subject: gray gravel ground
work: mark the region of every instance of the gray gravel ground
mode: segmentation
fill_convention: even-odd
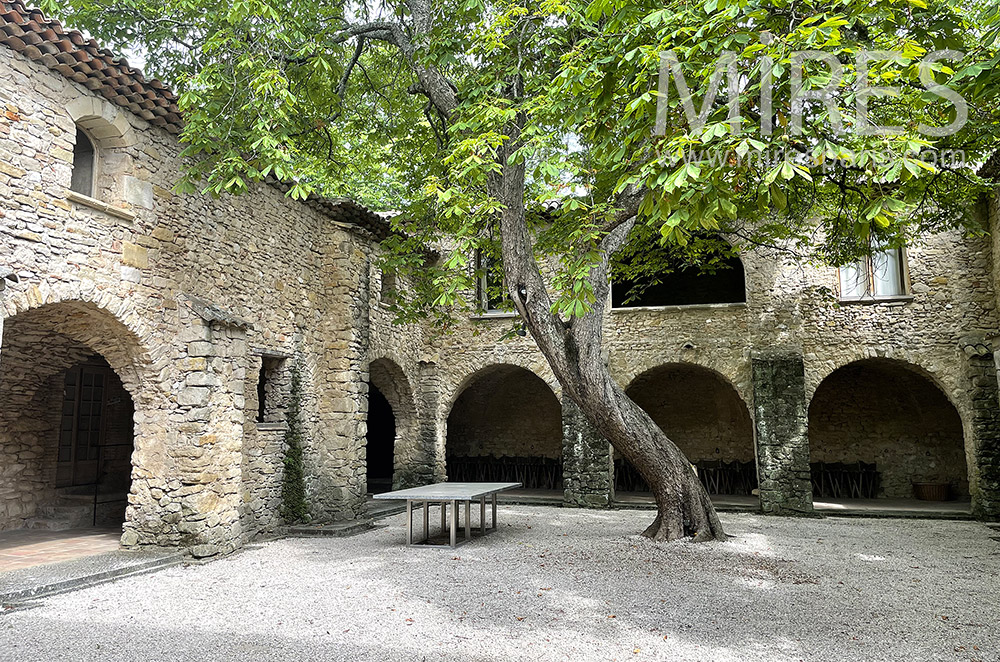
[[[544,507],[502,507],[500,532],[455,550],[403,547],[403,515],[384,520],[389,526],[349,539],[295,539],[268,543],[207,565],[179,567],[46,599],[35,607],[15,609],[0,617],[0,660],[349,660],[353,661],[664,660],[934,660],[1000,661],[1000,532],[974,522],[843,519],[805,520],[730,514],[722,518],[733,538],[722,544],[654,544],[635,535],[649,520],[650,512],[573,510]]]

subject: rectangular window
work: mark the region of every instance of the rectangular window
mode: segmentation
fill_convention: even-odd
[[[904,271],[905,264],[903,251],[899,248],[893,248],[874,253],[859,260],[839,268],[840,296],[841,300],[854,300],[896,297],[906,295],[906,285]]]
[[[379,300],[383,303],[392,303],[395,301],[397,289],[397,278],[396,273],[388,271],[382,270],[381,277]]]
[[[284,394],[284,358],[278,357],[262,356],[257,385],[257,410],[256,423],[261,424],[278,424],[284,422],[284,415],[285,401]]]
[[[479,306],[487,312],[498,312],[503,310],[505,304],[509,301],[501,272],[490,258],[477,250],[476,257],[476,268],[478,276],[477,283],[477,295]]]

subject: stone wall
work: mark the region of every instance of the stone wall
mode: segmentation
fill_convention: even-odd
[[[624,387],[644,373],[663,365],[684,364],[709,369],[730,385],[743,403],[754,403],[752,418],[763,493],[773,500],[766,508],[774,512],[807,512],[811,510],[806,412],[819,384],[837,368],[869,358],[891,358],[927,375],[940,387],[963,421],[964,446],[971,467],[979,466],[971,459],[996,446],[994,441],[982,438],[989,426],[971,426],[980,387],[974,384],[960,340],[971,331],[988,335],[997,325],[992,246],[988,239],[948,231],[922,237],[907,248],[909,294],[893,300],[861,303],[839,301],[837,269],[801,261],[781,251],[760,249],[742,255],[747,279],[747,303],[609,310],[605,323],[605,346],[611,372]],[[523,366],[551,384],[551,371],[528,339],[497,340],[514,326],[516,320],[498,316],[485,319],[470,319],[468,325],[442,339],[428,337],[427,342],[448,359],[441,372],[443,395],[455,392],[483,365],[506,364]],[[686,404],[686,409],[702,411],[694,419],[705,417],[706,440],[728,426],[726,409],[710,412],[712,397],[707,393]],[[667,410],[675,410],[676,392],[670,391],[647,397],[646,406],[666,417]],[[764,490],[764,473],[787,483]],[[450,407],[440,406],[438,424],[449,415]],[[785,364],[798,366],[797,370],[778,369]],[[574,448],[569,439],[564,439],[564,449]],[[755,369],[754,355],[764,359]],[[564,464],[572,462],[564,450]],[[766,445],[767,459],[760,455]]]
[[[171,192],[181,166],[176,138],[57,74],[0,47],[0,186],[0,257],[21,279],[0,293],[4,322],[0,366],[16,368],[21,351],[8,338],[18,332],[18,319],[38,309],[65,311],[62,327],[76,318],[95,322],[92,329],[74,328],[68,338],[107,359],[135,399],[135,464],[124,540],[126,544],[186,545],[207,554],[225,550],[279,525],[274,487],[280,483],[280,439],[276,431],[256,430],[256,397],[251,397],[261,352],[288,355],[303,368],[308,487],[315,519],[354,517],[363,502],[363,389],[368,350],[368,274],[373,243],[362,231],[331,221],[323,210],[288,199],[277,188],[261,185],[242,197],[217,199]],[[95,202],[68,196],[75,123],[81,114],[129,127],[127,139],[98,144],[100,168]],[[34,442],[0,428],[0,455],[22,457]],[[6,526],[16,526],[30,508],[18,499],[5,499]],[[60,351],[55,342],[33,346],[32,358],[48,362]],[[38,426],[26,410],[20,415],[3,400],[3,413],[24,427]],[[90,307],[80,317],[77,301]],[[1,491],[18,481],[5,478]]]
[[[930,380],[892,362],[867,361],[849,365],[830,375],[817,389],[809,409],[809,442],[812,462],[839,463],[874,463],[880,475],[880,497],[913,499],[913,482],[949,483],[954,497],[968,497],[968,471],[966,464],[962,422],[957,412],[944,395]]]
[[[700,461],[749,462],[755,459],[753,428],[748,409],[732,387],[715,374],[704,369],[682,364],[652,370],[637,377],[626,390],[627,394],[646,411],[693,464]]]

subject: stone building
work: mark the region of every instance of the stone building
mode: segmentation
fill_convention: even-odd
[[[642,491],[641,481],[587,425],[560,389],[529,337],[499,341],[514,323],[509,315],[492,311],[449,336],[434,336],[419,326],[394,326],[375,255],[389,228],[379,215],[349,200],[292,201],[278,183],[258,186],[245,196],[221,198],[171,192],[180,167],[176,97],[81,35],[12,0],[0,2],[0,233],[0,529],[122,521],[122,545],[184,546],[203,556],[224,552],[278,528],[286,406],[292,365],[301,371],[308,499],[314,520],[350,519],[362,515],[368,491],[445,479],[515,478],[570,505],[609,506],[621,492]],[[944,231],[855,271],[818,267],[763,251],[743,254],[723,276],[683,283],[693,297],[612,308],[606,318],[607,353],[615,376],[688,455],[713,493],[757,496],[765,513],[809,512],[816,494],[836,497],[913,498],[915,483],[945,486],[984,519],[1000,516],[1000,408],[995,357],[998,240]]]

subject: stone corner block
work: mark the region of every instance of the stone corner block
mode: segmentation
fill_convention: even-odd
[[[218,545],[210,544],[202,544],[193,546],[190,550],[193,557],[198,558],[205,558],[215,556],[220,554],[221,550]]]

